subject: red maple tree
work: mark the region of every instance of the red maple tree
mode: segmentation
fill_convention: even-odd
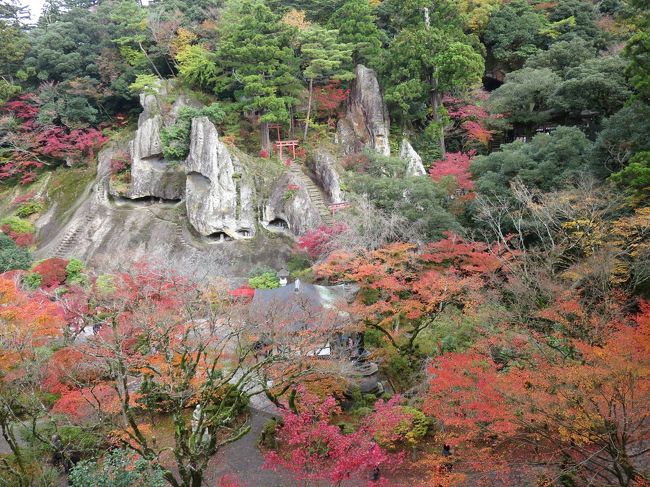
[[[371,433],[363,427],[351,433],[343,433],[340,427],[332,423],[332,418],[341,411],[334,398],[330,396],[323,400],[303,389],[300,394],[300,408],[298,412],[288,412],[283,415],[283,423],[277,430],[278,450],[266,453],[266,467],[277,470],[281,467],[290,470],[299,480],[326,481],[339,486],[345,481],[359,481],[359,477],[369,478],[373,469],[394,467],[399,461],[399,457],[386,452],[373,441]]]
[[[346,225],[338,223],[331,226],[327,225],[323,225],[315,230],[309,231],[306,234],[299,238],[297,244],[299,248],[307,253],[311,259],[317,260],[327,254],[331,250],[329,245],[332,239],[332,238],[346,230]]]
[[[458,193],[466,199],[473,198],[474,182],[471,178],[470,167],[471,161],[476,151],[471,151],[467,153],[458,152],[454,153],[446,153],[445,158],[434,162],[429,172],[431,178],[436,182],[446,182],[449,195]]]
[[[29,184],[36,179],[38,171],[47,165],[54,165],[64,160],[69,164],[87,161],[108,139],[96,128],[74,129],[61,125],[42,125],[38,120],[40,107],[38,98],[33,94],[29,93],[3,105],[2,110],[6,113],[10,114],[21,120],[19,127],[10,131],[4,141],[10,150],[11,156],[0,163],[0,180],[17,178],[21,184]]]
[[[459,461],[469,470],[480,471],[481,464],[488,458],[493,469],[500,464],[503,472],[516,463],[516,458],[527,453],[526,463],[531,465],[531,458],[548,466],[553,476],[559,473],[587,479],[597,478],[608,485],[628,486],[640,479],[650,434],[648,405],[650,398],[650,306],[643,304],[634,326],[617,324],[601,346],[573,340],[571,350],[558,350],[556,346],[549,346],[546,338],[533,335],[515,342],[510,341],[525,359],[512,363],[495,359],[495,337],[477,344],[468,352],[444,354],[430,365],[430,388],[424,403],[424,410],[435,416],[444,429],[444,439],[455,446]],[[533,450],[525,445],[535,445]]]

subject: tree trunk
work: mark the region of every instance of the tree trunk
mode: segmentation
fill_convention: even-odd
[[[261,122],[260,127],[261,149],[267,152],[270,156],[271,152],[271,145],[269,131],[269,122]]]
[[[151,66],[157,75],[160,79],[164,79],[164,78],[159,71],[153,62],[144,48],[141,42],[137,42],[140,49],[145,56]]]
[[[14,458],[18,467],[18,471],[11,469],[18,478],[20,487],[27,486],[28,479],[27,470],[23,459],[22,452],[13,432],[13,425],[9,422],[2,422],[2,435],[9,446],[14,456]],[[7,462],[5,465],[8,466]]]
[[[442,153],[442,157],[444,158],[446,151],[444,133],[444,127],[441,120],[439,112],[442,104],[442,98],[441,94],[438,90],[438,86],[437,80],[434,75],[431,82],[431,105],[433,116],[434,122],[440,125],[439,130],[440,140],[439,142]]]
[[[305,118],[304,139],[304,140],[306,144],[308,133],[309,123],[311,115],[312,100],[313,94],[313,78],[311,78],[309,84],[309,92],[308,107],[306,119]]]
[[[289,107],[289,138],[293,140],[294,128],[294,116],[293,107],[291,104]]]
[[[202,487],[203,483],[203,471],[195,470],[193,470],[191,476],[191,487]]]

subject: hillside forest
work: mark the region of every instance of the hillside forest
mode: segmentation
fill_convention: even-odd
[[[39,16],[14,0],[0,2],[0,487],[405,486],[641,487],[650,485],[650,6],[646,0],[85,0],[47,0]],[[133,258],[121,250],[76,245],[86,226],[101,234],[99,203],[75,218],[89,194],[126,215],[131,206],[159,226],[163,213],[190,225],[179,238],[197,242],[186,262],[206,248],[222,249],[232,272],[190,272],[181,258]],[[232,189],[239,234],[208,228],[219,194],[207,196],[206,160],[225,165],[218,184]],[[140,161],[182,183],[177,195],[135,193]],[[266,200],[302,219],[264,217]],[[133,156],[152,120],[160,124],[141,145],[158,158]],[[307,217],[306,200],[326,201]],[[348,143],[360,126],[370,136]],[[249,225],[242,195],[251,194]],[[171,243],[155,239],[159,257]],[[125,235],[135,227],[123,216]]]

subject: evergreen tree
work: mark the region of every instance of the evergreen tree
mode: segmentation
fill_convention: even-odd
[[[543,15],[533,10],[531,6],[525,0],[517,0],[505,5],[497,12],[491,18],[484,36],[485,45],[491,50],[495,59],[512,69],[520,68],[528,57],[536,53],[540,48],[544,47],[547,41],[542,33],[548,22]]]
[[[97,16],[87,10],[75,9],[65,13],[62,17],[51,24],[42,25],[33,30],[30,35],[31,48],[24,62],[24,70],[27,76],[36,84],[42,81],[49,80],[59,82],[89,76],[98,79],[99,75],[96,61],[102,46],[103,37],[106,33],[105,24],[100,22]]]
[[[240,102],[243,110],[256,112],[260,117],[261,146],[264,151],[271,151],[268,124],[284,122],[288,119],[290,107],[296,103],[296,96],[301,87],[297,74],[299,69],[298,60],[291,46],[291,30],[270,9],[262,0],[248,0],[238,1],[232,0],[227,5],[219,28],[220,42],[217,54],[217,63],[224,71],[217,81],[217,92],[223,95],[230,95]]]
[[[409,3],[417,4],[420,14],[409,16],[411,25],[401,30],[390,45],[385,68],[387,100],[399,109],[403,123],[423,122],[430,115],[434,124],[439,124],[440,144],[443,154],[445,147],[441,112],[443,92],[461,91],[480,83],[484,69],[483,57],[471,45],[472,39],[463,33],[459,16],[450,21],[433,9],[431,2],[413,0]],[[450,6],[449,11],[454,12]]]
[[[23,59],[29,48],[27,37],[21,25],[21,21],[25,18],[25,7],[21,7],[13,0],[4,0],[0,2],[0,45],[4,46],[0,54],[0,102],[4,102],[11,97],[20,92],[20,88],[15,82],[14,77]]]
[[[307,14],[308,20],[317,22],[325,25],[332,13],[342,6],[345,0],[268,0],[267,4],[274,12],[278,12],[282,14],[292,9],[303,11]]]
[[[352,45],[352,60],[354,65],[363,64],[372,68],[377,68],[381,59],[381,51],[385,35],[378,27],[376,14],[367,0],[349,0],[330,17],[329,27],[339,30],[339,41]]]
[[[636,32],[630,37],[625,48],[624,55],[629,60],[629,64],[626,70],[626,74],[632,84],[646,101],[650,100],[650,7],[646,1],[642,0],[629,0],[626,14],[632,25],[636,26]]]
[[[311,116],[314,82],[325,83],[331,79],[349,79],[354,75],[343,67],[350,64],[351,48],[337,41],[338,31],[326,29],[317,24],[313,24],[300,33],[301,50],[301,56],[304,68],[303,73],[305,78],[309,80],[309,96],[307,113],[305,122],[304,137],[306,141]]]

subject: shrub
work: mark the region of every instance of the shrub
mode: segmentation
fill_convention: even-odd
[[[30,233],[21,234],[11,231],[8,225],[3,225],[5,226],[0,227],[0,230],[13,241],[19,247],[28,247],[33,244],[34,239],[34,235]]]
[[[287,204],[288,203],[294,199],[298,193],[298,189],[286,189],[282,197],[282,199],[283,203]]]
[[[217,103],[200,109],[192,107],[183,107],[179,112],[174,125],[162,129],[160,134],[163,147],[163,154],[165,158],[171,161],[182,161],[188,156],[189,152],[191,129],[192,119],[203,116],[207,117],[212,123],[217,124],[221,122],[225,117],[225,113]]]
[[[129,85],[129,91],[135,95],[139,95],[140,93],[151,94],[155,94],[157,91],[161,81],[158,77],[152,74],[138,74],[135,81]]]
[[[337,425],[340,429],[342,433],[347,435],[355,432],[355,428],[353,424],[348,422],[342,421],[337,424]]]
[[[113,276],[109,274],[104,274],[99,276],[98,276],[95,282],[95,287],[98,293],[102,295],[109,295],[114,293],[116,289]]]
[[[371,415],[373,411],[372,408],[366,406],[362,406],[353,410],[353,413],[355,417],[362,418]]]
[[[311,263],[309,259],[305,254],[300,253],[298,254],[293,254],[288,261],[287,266],[287,270],[293,275],[294,272],[302,271],[311,267]]]
[[[68,260],[57,258],[51,258],[43,261],[33,267],[32,271],[41,275],[41,281],[40,286],[47,288],[61,285],[66,281],[67,275],[66,268],[68,264]]]
[[[43,204],[39,201],[30,201],[22,204],[19,207],[16,211],[16,216],[21,218],[25,218],[30,216],[41,212],[44,208]]]
[[[17,216],[13,216],[2,219],[0,222],[0,226],[4,229],[2,230],[7,229],[11,232],[15,233],[19,235],[27,234],[31,234],[35,231],[34,227],[32,223]]]
[[[158,466],[153,465],[135,454],[120,449],[116,449],[106,454],[103,461],[83,461],[77,464],[72,470],[69,477],[70,483],[73,487],[161,487],[165,486],[162,469]]]
[[[130,168],[131,164],[131,158],[129,154],[124,151],[119,151],[110,161],[110,168],[111,174],[115,175],[123,172]]]
[[[20,269],[28,269],[31,264],[31,257],[28,251],[17,246],[15,242],[7,235],[0,233],[0,273]]]
[[[397,403],[400,397],[396,397],[386,402],[380,401],[376,404],[376,412],[372,418],[373,423],[372,426],[375,441],[381,446],[390,450],[397,449],[403,447],[415,447],[418,443],[427,433],[429,426],[429,421],[424,413],[415,408],[408,406],[401,406]]]
[[[22,219],[16,216],[11,216],[0,221],[0,230],[13,240],[19,247],[27,247],[33,243],[33,237],[34,227],[31,222]]]
[[[67,265],[65,269],[67,278],[66,281],[70,284],[84,284],[88,281],[85,275],[83,275],[84,267],[83,262],[76,258],[72,258]]]
[[[248,283],[252,288],[257,289],[271,289],[280,287],[280,282],[276,272],[265,272],[263,274],[249,278]]]
[[[24,275],[22,279],[23,284],[26,288],[31,289],[35,289],[39,288],[42,282],[42,276],[35,272],[31,272]]]

